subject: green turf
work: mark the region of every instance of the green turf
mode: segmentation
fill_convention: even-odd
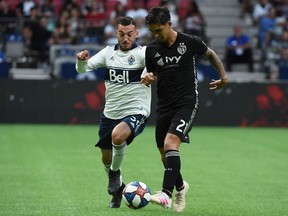
[[[0,215],[38,215],[69,216],[73,215],[88,216],[116,216],[176,215],[172,210],[165,210],[151,204],[140,210],[131,210],[123,204],[120,209],[111,209],[107,208],[110,198],[106,192],[107,178],[102,166],[100,150],[93,147],[97,139],[97,126],[79,125],[75,126],[63,125],[0,125]],[[191,144],[183,144],[181,148],[182,164],[182,173],[184,177],[190,184],[190,190],[187,197],[187,206],[184,212],[178,215],[204,216],[288,216],[288,130],[281,128],[246,128],[194,127],[191,133]],[[159,190],[162,182],[163,169],[160,160],[158,151],[154,143],[154,127],[147,127],[128,149],[122,168],[123,176],[125,182],[140,180],[148,184],[152,191]]]

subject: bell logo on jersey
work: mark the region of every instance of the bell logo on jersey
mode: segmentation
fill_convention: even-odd
[[[124,70],[120,72],[113,69],[109,69],[109,79],[111,82],[124,83],[129,83],[129,71],[125,70]]]

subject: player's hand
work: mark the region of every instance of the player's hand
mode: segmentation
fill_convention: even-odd
[[[143,78],[142,76],[141,83],[143,84],[147,86],[148,86],[154,82],[157,78],[152,72],[147,72],[144,76]]]
[[[89,58],[89,54],[88,50],[82,50],[84,51],[79,51],[81,52],[77,53],[77,59],[80,60],[88,60]]]
[[[210,83],[210,90],[214,90],[222,88],[222,87],[228,83],[228,78],[225,78],[223,79],[216,80],[212,79],[212,81]]]

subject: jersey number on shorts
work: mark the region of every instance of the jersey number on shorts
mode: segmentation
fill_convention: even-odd
[[[143,119],[140,120],[142,121],[136,120],[138,119],[134,116],[131,116],[130,118],[131,122],[130,123],[135,130],[136,132],[138,130],[140,126],[144,123]]]
[[[182,119],[180,120],[181,122],[176,128],[176,130],[182,133],[183,133],[183,132],[187,126],[186,122]]]

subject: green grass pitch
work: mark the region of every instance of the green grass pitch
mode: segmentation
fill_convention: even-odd
[[[107,193],[107,177],[102,166],[100,150],[93,146],[98,138],[98,125],[7,125],[1,124],[0,132],[0,215],[9,215],[74,216],[133,216],[162,216],[177,215],[173,210],[166,210],[151,204],[140,210],[133,210],[126,207],[123,203],[120,209],[112,209],[108,208],[110,197]],[[181,144],[180,152],[182,159],[182,173],[185,179],[190,185],[190,189],[186,199],[186,209],[178,215],[204,216],[288,216],[288,130],[283,128],[240,128],[218,127],[199,127],[195,126],[190,134],[191,144]],[[145,182],[153,192],[160,189],[162,183],[163,169],[154,140],[154,127],[148,126],[144,131],[127,149],[122,168],[123,179],[126,183],[136,180]]]

